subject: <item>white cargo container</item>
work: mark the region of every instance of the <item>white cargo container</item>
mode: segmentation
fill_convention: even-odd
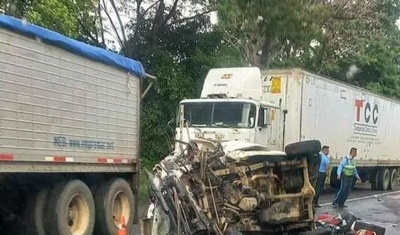
[[[395,188],[400,165],[400,156],[397,150],[397,146],[400,142],[400,101],[384,97],[361,88],[299,69],[289,69],[285,70],[272,70],[262,71],[263,99],[281,106],[277,122],[279,131],[277,139],[279,143],[276,148],[281,149],[286,145],[295,142],[314,139],[320,140],[322,144],[330,147],[331,162],[332,170],[329,179],[332,186],[336,187],[340,184],[336,179],[336,168],[342,157],[348,154],[351,147],[358,148],[357,165],[361,180],[371,182],[373,188],[384,190]]]
[[[99,48],[94,47],[65,37],[57,33],[2,15],[0,21],[0,184],[2,188],[0,197],[1,207],[0,219],[2,234],[16,234],[15,224],[21,225],[24,234],[61,234],[83,235],[102,234],[116,234],[121,217],[125,219],[128,229],[137,221],[137,209],[136,196],[138,187],[140,116],[140,79],[146,75],[140,63]],[[19,216],[13,216],[19,212]]]

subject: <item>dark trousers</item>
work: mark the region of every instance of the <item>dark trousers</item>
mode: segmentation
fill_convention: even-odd
[[[338,192],[334,201],[334,204],[338,204],[339,206],[343,206],[349,195],[350,191],[352,187],[353,181],[353,177],[351,176],[346,176],[342,174],[341,179],[341,186],[339,192]]]
[[[326,178],[326,173],[322,172],[319,172],[318,174],[316,183],[315,188],[315,194],[313,199],[313,203],[316,204],[318,204],[318,201],[321,194],[323,192]]]

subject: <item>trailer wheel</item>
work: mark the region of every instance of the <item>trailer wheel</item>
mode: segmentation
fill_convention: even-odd
[[[336,189],[340,188],[341,182],[340,180],[337,180],[337,168],[333,168],[331,171],[330,178],[330,184],[331,188]]]
[[[118,226],[120,224],[120,220],[123,215],[126,225],[128,231],[130,230],[133,224],[134,214],[134,196],[130,187],[127,181],[121,178],[117,178],[110,180],[107,184],[99,186],[96,191],[95,195],[96,213],[96,220],[95,235],[102,235],[117,234]]]
[[[395,169],[391,169],[390,172],[390,181],[388,189],[391,190],[397,190],[398,184],[399,184],[397,176],[397,170]]]
[[[321,142],[317,140],[308,140],[306,141],[296,142],[288,145],[285,147],[285,151],[287,155],[309,155],[318,154],[321,150]]]
[[[90,190],[82,180],[72,180],[65,183],[57,184],[50,194],[50,203],[48,216],[46,226],[48,234],[69,235],[91,235],[93,234],[95,218],[95,207],[93,198]]]
[[[44,221],[43,217],[45,213],[44,213],[46,202],[47,204],[48,193],[48,189],[42,189],[34,195],[34,197],[28,199],[28,204],[25,210],[25,219],[27,222],[26,226],[24,229],[24,234],[37,235],[42,235],[46,234],[45,229]]]
[[[378,189],[382,191],[386,191],[388,189],[390,181],[390,173],[388,168],[384,168],[380,170],[379,169],[378,178]]]
[[[372,170],[370,175],[369,176],[369,182],[371,185],[371,189],[373,190],[377,190],[378,188],[378,178],[379,174],[377,173],[380,171],[376,170]]]

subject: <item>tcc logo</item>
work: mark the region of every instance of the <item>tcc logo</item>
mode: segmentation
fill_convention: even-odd
[[[378,121],[378,112],[379,114],[378,106],[377,104],[373,105],[373,109],[372,106],[369,102],[365,102],[362,100],[355,99],[356,113],[356,118],[357,122],[360,122],[361,114],[362,112],[364,120],[363,121],[368,124],[372,121],[374,125],[376,125]],[[364,106],[365,103],[365,108]]]

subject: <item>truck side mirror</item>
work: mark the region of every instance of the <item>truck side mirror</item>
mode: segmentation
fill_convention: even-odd
[[[173,117],[168,121],[167,125],[170,126],[175,123],[175,117]]]

